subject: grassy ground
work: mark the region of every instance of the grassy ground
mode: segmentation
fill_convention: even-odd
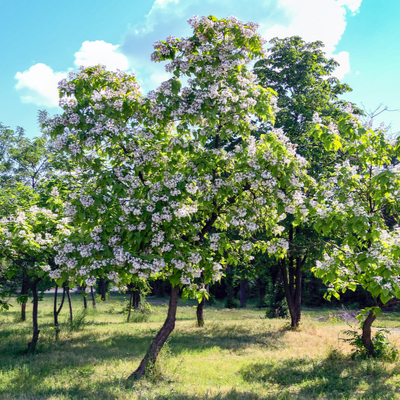
[[[159,364],[150,376],[135,382],[127,382],[125,378],[137,367],[149,344],[164,320],[168,308],[160,302],[152,303],[154,312],[146,323],[125,323],[126,316],[120,313],[126,300],[123,295],[113,295],[108,302],[98,304],[97,311],[90,310],[74,331],[69,330],[67,304],[60,317],[62,323],[59,341],[55,343],[52,315],[52,295],[46,295],[40,305],[40,342],[36,356],[23,355],[31,334],[30,313],[26,322],[19,321],[19,310],[16,304],[10,311],[0,313],[0,399],[116,399],[186,400],[191,399],[235,400],[286,399],[400,399],[400,362],[390,363],[371,360],[354,361],[348,356],[350,348],[339,339],[342,329],[348,329],[348,325],[333,318],[325,322],[319,322],[314,319],[323,315],[334,315],[334,311],[305,310],[301,329],[298,333],[283,329],[288,321],[264,319],[264,311],[255,308],[228,310],[219,305],[205,309],[206,327],[200,328],[195,327],[195,310],[192,302],[180,303],[177,325],[168,344],[162,351]],[[378,318],[376,326],[396,328],[400,327],[400,314],[394,313]],[[72,295],[77,322],[83,305],[79,295]],[[396,331],[390,336],[396,345],[400,345],[400,336]]]

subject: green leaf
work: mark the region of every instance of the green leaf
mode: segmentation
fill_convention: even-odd
[[[181,82],[177,80],[173,80],[171,83],[171,90],[174,94],[178,94],[180,90],[181,86]]]

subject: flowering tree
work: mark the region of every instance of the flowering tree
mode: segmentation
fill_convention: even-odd
[[[369,354],[374,355],[374,348],[371,338],[371,326],[381,308],[390,303],[400,295],[399,277],[400,273],[400,230],[388,225],[384,215],[392,215],[397,217],[399,208],[398,198],[400,191],[400,183],[399,168],[391,163],[399,156],[399,145],[385,139],[385,132],[362,128],[349,109],[350,114],[340,121],[338,126],[332,124],[328,126],[316,125],[314,135],[324,143],[326,149],[334,152],[338,150],[346,158],[344,162],[337,164],[327,180],[320,185],[314,204],[315,208],[313,212],[317,220],[315,227],[318,231],[330,235],[335,234],[341,241],[330,240],[327,244],[323,259],[317,262],[315,274],[330,285],[328,295],[339,296],[337,291],[354,290],[358,284],[369,291],[376,301],[376,307],[364,309],[364,315],[368,315],[363,324],[362,340]]]
[[[77,247],[72,242],[59,246],[56,261],[61,279],[71,278],[91,286],[98,276],[106,276],[122,288],[133,281],[160,274],[169,279],[173,287],[167,318],[139,367],[132,375],[143,375],[148,363],[154,363],[161,347],[174,328],[179,289],[184,286],[186,294],[195,295],[196,290],[204,294],[204,289],[195,285],[192,281],[202,275],[204,284],[221,278],[223,265],[249,259],[254,251],[267,249],[267,244],[253,238],[256,231],[264,231],[270,235],[281,230],[276,225],[290,212],[300,219],[302,215],[299,211],[302,195],[299,191],[300,182],[305,179],[305,160],[296,155],[292,145],[282,131],[270,131],[258,140],[251,133],[256,128],[252,121],[255,115],[264,120],[273,118],[272,92],[257,85],[254,76],[246,66],[254,58],[263,56],[263,41],[257,33],[257,24],[245,24],[232,17],[220,20],[213,17],[194,18],[188,20],[195,33],[189,38],[178,39],[171,36],[165,41],[154,43],[153,61],[170,61],[165,68],[174,75],[154,91],[143,97],[133,74],[107,72],[100,66],[84,69],[60,84],[64,114],[44,122],[52,131],[57,147],[65,152],[82,168],[82,180],[88,184],[66,207],[68,215],[81,224],[80,243]],[[239,239],[229,239],[225,231],[232,226],[239,232]],[[274,239],[270,245],[282,252],[284,246],[279,239]],[[234,151],[226,151],[226,144],[239,139]],[[187,77],[187,84],[184,88],[178,79]],[[276,194],[285,191],[285,202]]]
[[[49,277],[54,279],[60,276],[51,268],[55,266],[54,261],[55,252],[54,247],[70,234],[69,218],[63,216],[46,208],[41,208],[35,205],[26,209],[18,211],[0,220],[0,257],[10,262],[4,272],[10,279],[22,271],[25,280],[28,284],[33,296],[33,337],[28,346],[28,352],[34,352],[40,332],[38,325],[38,292],[37,287],[39,283]],[[61,200],[56,197],[51,200],[49,206],[61,208]],[[57,190],[53,190],[51,195],[58,196]]]

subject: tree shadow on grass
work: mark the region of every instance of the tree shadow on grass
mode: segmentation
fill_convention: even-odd
[[[371,359],[367,360],[355,360],[343,355],[333,353],[325,359],[302,358],[270,361],[249,365],[241,371],[244,380],[248,382],[256,382],[268,384],[279,389],[279,396],[274,398],[307,399],[314,399],[318,398],[329,399],[349,399],[394,399],[399,397],[400,387],[386,383],[388,379],[400,373],[400,366],[389,364]]]
[[[81,383],[70,388],[67,384],[63,395],[67,398],[92,398],[89,394],[93,391],[99,393],[103,390],[108,393],[96,398],[114,399],[112,390],[107,391],[107,385],[102,389],[103,382],[98,383],[96,387],[88,386],[91,375],[95,376],[96,367],[100,365],[104,366],[110,361],[125,360],[127,364],[124,375],[118,378],[121,384],[125,383],[126,378],[134,369],[147,350],[160,327],[133,332],[125,331],[106,332],[102,335],[97,335],[92,331],[81,331],[78,336],[66,337],[61,336],[59,341],[55,342],[51,335],[42,336],[39,341],[37,355],[31,356],[8,352],[4,353],[4,358],[0,357],[0,375],[9,376],[4,393],[13,398],[26,394],[40,398],[45,398],[60,395],[56,384],[58,377],[68,377],[67,381]],[[266,349],[271,349],[283,346],[284,331],[275,331],[266,329],[262,332],[256,332],[250,327],[245,327],[238,325],[211,324],[206,328],[200,329],[192,328],[188,330],[188,326],[179,327],[173,333],[169,342],[169,348],[174,356],[187,352],[199,352],[214,348],[233,351],[245,349],[250,346],[260,346]],[[54,389],[49,389],[42,381],[46,379],[54,382]],[[110,388],[118,389],[120,383],[113,383]],[[15,338],[15,344],[22,341],[18,334]],[[229,397],[209,397],[213,399],[229,399]],[[181,397],[186,400],[192,397]],[[258,397],[247,397],[252,400]],[[111,375],[107,380],[114,379]],[[6,331],[4,336],[10,336]]]

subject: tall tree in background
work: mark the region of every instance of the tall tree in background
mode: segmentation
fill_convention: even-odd
[[[54,169],[50,161],[52,149],[50,143],[46,134],[32,139],[28,138],[22,128],[18,127],[15,131],[7,127],[0,123],[0,182],[2,186],[13,186],[19,183],[29,187],[36,188],[40,180],[47,174]]]
[[[20,212],[29,209],[33,206],[47,207],[46,203],[49,199],[52,188],[56,185],[63,189],[64,195],[68,194],[67,181],[60,172],[56,172],[56,168],[61,162],[64,170],[68,171],[68,165],[61,160],[57,160],[49,137],[44,131],[40,137],[31,138],[27,137],[23,128],[18,127],[14,130],[0,123],[0,218],[7,218],[11,215],[16,215]],[[25,262],[24,265],[29,265],[28,269],[22,266],[16,258],[9,257],[0,249],[1,254],[7,262],[16,265],[8,265],[8,270],[13,272],[8,279],[3,273],[3,280],[12,291],[18,290],[20,294],[17,301],[21,304],[21,319],[25,320],[28,297],[32,293],[30,281],[31,272],[29,263]],[[35,291],[40,289],[35,286]],[[49,285],[54,285],[50,281]]]
[[[328,154],[320,141],[313,140],[308,134],[313,117],[316,111],[326,123],[337,120],[343,113],[344,105],[348,103],[338,97],[343,94],[352,90],[347,84],[341,84],[339,80],[332,75],[335,69],[339,65],[334,59],[328,59],[323,51],[323,43],[319,41],[307,43],[297,36],[281,39],[275,38],[270,41],[272,45],[266,58],[257,62],[254,69],[262,86],[271,88],[276,91],[278,110],[274,124],[275,129],[282,129],[290,139],[297,147],[297,153],[303,156],[309,162],[308,169],[309,175],[316,179],[327,172],[333,160],[332,155]],[[282,276],[285,295],[291,317],[291,324],[294,328],[298,326],[301,317],[302,271],[305,266],[312,266],[315,258],[319,254],[318,244],[320,239],[312,227],[311,221],[305,222],[298,226],[293,225],[294,219],[289,215],[282,225],[286,228],[281,236],[288,241],[288,252],[286,256],[278,261]],[[271,129],[271,121],[261,123],[261,132]],[[284,198],[286,193],[279,194]]]

